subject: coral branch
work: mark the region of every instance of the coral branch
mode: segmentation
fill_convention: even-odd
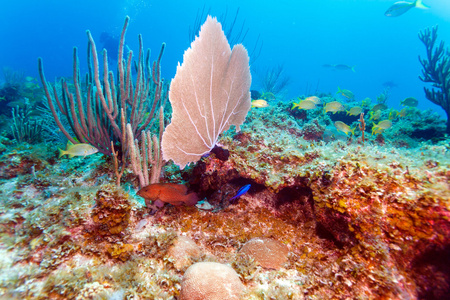
[[[418,58],[423,68],[422,71],[422,76],[418,76],[422,81],[432,83],[433,88],[430,89],[426,87],[424,89],[426,98],[435,104],[441,106],[447,114],[447,133],[450,133],[450,50],[445,48],[445,44],[442,40],[436,48],[435,45],[437,38],[437,26],[430,29],[425,29],[419,33],[419,39],[425,44],[427,55],[427,59]]]

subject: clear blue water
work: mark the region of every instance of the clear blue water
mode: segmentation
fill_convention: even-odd
[[[412,96],[417,98],[421,109],[432,108],[443,115],[443,111],[424,97],[423,84],[418,78],[421,68],[417,57],[425,54],[425,48],[417,37],[419,30],[439,24],[439,39],[444,39],[450,47],[450,0],[423,0],[431,8],[427,10],[414,8],[396,19],[383,16],[386,9],[396,1],[388,0],[307,0],[276,1],[250,0],[210,1],[78,0],[2,0],[0,13],[0,67],[7,66],[15,70],[23,70],[27,75],[37,77],[37,57],[43,57],[47,79],[52,80],[58,76],[71,76],[73,46],[79,47],[82,70],[85,70],[85,57],[87,41],[85,31],[90,29],[99,46],[100,34],[105,31],[115,35],[119,34],[126,14],[132,17],[126,41],[131,49],[137,50],[137,34],[143,34],[145,48],[151,47],[154,59],[162,42],[168,43],[161,66],[164,78],[172,78],[185,50],[189,45],[188,31],[194,22],[197,12],[205,6],[211,9],[211,15],[219,16],[227,10],[232,16],[239,6],[238,26],[244,21],[249,31],[244,43],[248,48],[252,48],[259,34],[264,43],[260,57],[251,65],[253,70],[284,64],[287,76],[292,77],[288,97],[296,97],[318,86],[321,92],[336,92],[338,86],[353,91],[358,99],[369,97],[373,99],[383,91],[383,82],[392,81],[399,86],[391,89],[390,106],[398,107],[402,99]],[[332,71],[321,66],[325,64],[344,64],[356,66],[356,72],[346,71]]]

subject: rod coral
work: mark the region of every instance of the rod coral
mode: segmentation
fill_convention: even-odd
[[[137,139],[143,130],[154,120],[156,107],[160,106],[165,96],[165,85],[160,75],[160,61],[166,45],[162,45],[158,58],[150,68],[150,50],[144,58],[142,38],[139,34],[139,49],[138,60],[135,65],[137,72],[136,80],[133,85],[132,66],[133,52],[129,51],[128,56],[124,60],[124,40],[130,17],[126,17],[120,38],[119,47],[117,87],[116,85],[113,72],[108,69],[107,51],[103,49],[103,72],[101,72],[95,43],[91,33],[87,30],[88,44],[88,68],[86,88],[82,88],[80,78],[80,71],[76,46],[73,51],[73,75],[74,93],[69,89],[66,80],[61,80],[61,91],[57,92],[57,85],[48,84],[45,77],[42,59],[38,59],[39,74],[44,88],[49,107],[58,126],[66,137],[73,143],[89,143],[99,149],[102,154],[112,154],[111,141],[122,146],[122,152],[126,151],[127,144],[125,138],[125,124],[130,123],[133,134]],[[59,109],[68,122],[77,139],[73,138],[63,125],[55,109]],[[123,110],[123,116],[119,113]]]
[[[127,124],[127,134],[129,154],[130,159],[133,172],[139,179],[140,187],[142,188],[151,184],[158,183],[163,165],[161,150],[161,137],[164,130],[164,121],[163,106],[160,107],[159,122],[159,135],[152,135],[149,130],[142,132],[141,137],[140,148],[138,140],[134,138],[131,126],[131,124]],[[149,168],[150,170],[150,178],[149,175]]]

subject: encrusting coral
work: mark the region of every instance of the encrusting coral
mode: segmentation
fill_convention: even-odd
[[[103,186],[103,189],[97,192],[95,198],[95,206],[92,211],[91,215],[94,223],[97,228],[95,230],[96,234],[100,234],[102,236],[119,234],[126,230],[129,224],[131,205],[126,194],[114,187]]]

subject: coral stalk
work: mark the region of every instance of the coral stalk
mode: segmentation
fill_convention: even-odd
[[[362,143],[364,146],[365,138],[365,128],[364,113],[361,113],[360,116],[359,123],[360,121],[359,128],[361,130],[362,134]]]
[[[160,108],[159,123],[159,135],[153,135],[148,131],[143,131],[141,135],[140,149],[138,140],[134,138],[131,124],[127,123],[127,134],[129,153],[133,173],[138,176],[141,189],[149,184],[158,183],[163,165],[163,161],[161,151],[161,139],[164,129],[164,120],[163,107]],[[149,175],[149,168],[150,170],[150,178]]]

